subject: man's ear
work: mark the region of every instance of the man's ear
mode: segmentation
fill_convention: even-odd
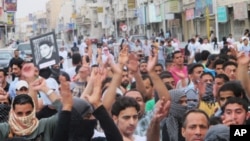
[[[250,119],[250,112],[247,111],[246,120]]]
[[[181,129],[182,135],[185,139],[185,128],[182,127]]]
[[[118,117],[114,115],[113,114],[112,118],[115,124],[117,124]]]

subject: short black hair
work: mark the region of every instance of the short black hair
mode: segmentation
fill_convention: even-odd
[[[225,62],[226,61],[222,59],[218,59],[214,62],[213,67],[214,68],[216,68],[217,65],[223,65]]]
[[[0,72],[3,72],[3,75],[6,76],[8,75],[6,71],[7,70],[1,69],[0,68]]]
[[[32,98],[27,94],[22,94],[18,95],[14,98],[13,103],[13,108],[15,111],[15,105],[18,105],[31,104],[32,108],[34,108],[34,104]]]
[[[200,77],[201,78],[206,75],[210,75],[213,79],[214,81],[214,76],[209,72],[203,72]]]
[[[39,47],[45,44],[49,46],[50,47],[54,44],[52,42],[47,40],[42,40],[44,41],[39,42]]]
[[[120,116],[119,115],[121,111],[127,109],[125,108],[134,107],[138,113],[140,111],[140,107],[138,103],[135,99],[130,97],[123,96],[118,98],[117,98],[113,105],[112,104],[111,114],[116,116]]]
[[[142,77],[142,81],[143,80],[149,79],[151,87],[152,85],[153,87],[153,83],[151,78],[148,74],[144,74],[140,77]]]
[[[72,63],[73,65],[77,65],[81,63],[82,59],[80,54],[78,53],[74,53],[72,56]]]
[[[223,79],[225,83],[228,82],[230,81],[228,80],[230,80],[228,76],[224,74],[219,74],[215,76],[215,78],[219,78]]]
[[[71,81],[70,77],[68,73],[64,71],[60,71],[60,75],[64,76],[66,79],[66,81]]]
[[[223,69],[224,71],[226,67],[229,66],[235,66],[237,69],[238,64],[237,66],[237,63],[230,61],[228,61],[223,64]]]
[[[136,92],[140,93],[140,94],[143,99],[143,102],[146,102],[146,98],[140,91],[135,88],[133,88],[129,90],[124,93],[124,95],[125,97],[127,93],[135,91],[133,92]]]
[[[102,90],[106,84],[111,82],[112,81],[112,77],[107,77],[103,80],[102,85]]]
[[[188,74],[192,74],[195,68],[202,67],[203,68],[205,67],[201,64],[199,63],[196,63],[188,65]]]
[[[155,66],[155,67],[158,66],[160,66],[163,70],[163,65],[159,63],[158,62]]]
[[[201,58],[203,61],[207,60],[210,54],[210,52],[206,50],[203,50],[201,53]]]
[[[52,72],[50,68],[48,67],[44,68],[43,68],[39,70],[39,76],[44,77],[42,78],[47,79],[51,76]]]
[[[198,109],[193,109],[188,111],[187,111],[184,116],[183,118],[182,127],[185,128],[186,128],[187,123],[187,119],[188,115],[190,115],[192,113],[198,113],[202,114],[206,117],[207,121],[208,128],[210,124],[209,121],[209,116],[206,114],[207,113],[202,110]]]
[[[198,53],[195,54],[195,61],[198,62],[202,61],[201,55],[202,54],[198,52]]]
[[[19,60],[14,60],[12,66],[12,68],[14,64],[15,65],[19,68],[22,69],[22,67],[25,62],[23,59],[17,59]]]
[[[246,95],[245,91],[242,86],[240,82],[238,81],[229,81],[227,82],[222,86],[220,88],[218,91],[217,97],[218,95],[218,97],[220,96],[220,92],[229,91],[233,92],[234,96],[237,97],[242,97],[242,99],[246,100],[248,103],[249,101]]]
[[[173,51],[172,58],[174,59],[176,54],[181,53],[180,51],[175,51],[174,53]]]
[[[226,112],[225,111],[226,106],[230,104],[237,104],[242,105],[242,106],[247,113],[248,111],[248,105],[249,105],[244,99],[237,97],[232,97],[231,99],[230,97],[222,107],[222,113]]]
[[[173,78],[173,74],[172,76],[171,72],[167,71],[163,71],[160,75],[161,80],[162,79],[167,78]]]

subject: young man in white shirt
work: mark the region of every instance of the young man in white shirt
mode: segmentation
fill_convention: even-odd
[[[212,55],[213,51],[213,46],[208,42],[208,38],[204,38],[203,40],[203,44],[198,48],[198,51],[201,52],[204,50],[206,50],[210,52]]]
[[[115,103],[113,105],[111,111],[112,117],[118,128],[122,136],[124,141],[146,141],[146,137],[142,137],[137,135],[134,135],[135,130],[138,122],[140,107],[136,100],[134,98],[128,97],[122,97],[118,99],[117,99]]]
[[[248,55],[250,51],[249,40],[247,37],[242,37],[243,44],[242,45],[239,49],[240,52],[244,52],[247,56]]]

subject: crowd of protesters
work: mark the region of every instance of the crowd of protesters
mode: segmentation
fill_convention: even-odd
[[[125,38],[121,43],[114,42],[111,46],[104,41],[97,50],[97,54],[93,56],[93,49],[91,43],[88,39],[82,41],[79,45],[75,43],[71,53],[72,62],[67,62],[67,54],[63,45],[59,47],[60,63],[40,70],[30,62],[26,62],[19,57],[19,52],[15,51],[9,65],[9,73],[0,68],[0,141],[106,141],[191,141],[196,140],[205,141],[218,140],[229,141],[229,125],[249,125],[249,108],[250,87],[249,66],[250,56],[249,33],[247,29],[240,41],[236,44],[231,34],[223,39],[223,44],[218,43],[216,37],[202,38],[196,36],[191,39],[183,51],[176,39],[153,38],[143,41],[136,39],[133,43]],[[13,80],[9,83],[6,78],[13,74]],[[72,67],[68,67],[68,63],[72,63]]]

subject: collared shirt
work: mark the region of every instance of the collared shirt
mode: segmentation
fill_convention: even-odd
[[[152,110],[148,112],[145,112],[145,113],[141,119],[139,120],[135,131],[135,135],[146,136],[147,130],[154,114],[154,111]]]
[[[78,97],[80,97],[84,90],[86,86],[86,82],[75,82],[75,87],[73,89],[72,95]]]
[[[14,80],[14,81],[11,82],[10,85],[8,92],[12,100],[16,95],[16,84],[19,80],[19,79],[17,76]]]

